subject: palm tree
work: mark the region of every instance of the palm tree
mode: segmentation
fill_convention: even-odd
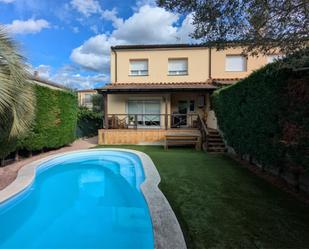
[[[2,139],[6,137],[9,138],[15,138],[18,136],[24,135],[28,130],[34,118],[35,112],[35,94],[32,85],[29,81],[27,68],[24,57],[20,55],[16,44],[7,34],[4,27],[0,27],[0,131]]]

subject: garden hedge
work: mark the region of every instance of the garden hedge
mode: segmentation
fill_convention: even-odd
[[[249,155],[256,160],[260,164],[278,168],[286,166],[301,167],[303,170],[309,167],[308,151],[309,145],[309,72],[305,67],[300,70],[295,70],[282,66],[282,63],[279,62],[268,65],[235,84],[215,91],[212,97],[212,102],[217,118],[219,127],[222,132],[227,143],[240,155]]]
[[[29,151],[35,151],[47,148],[48,149],[61,147],[74,141],[75,139],[75,135],[77,119],[77,99],[74,93],[67,91],[56,90],[34,84],[34,88],[36,95],[36,115],[32,127],[26,136],[22,138],[20,137],[16,139],[7,141],[4,137],[0,138],[0,158],[4,157],[18,149],[25,149]]]

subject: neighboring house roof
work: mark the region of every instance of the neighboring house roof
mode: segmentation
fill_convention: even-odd
[[[182,91],[190,91],[213,90],[217,89],[217,86],[209,84],[206,82],[162,82],[156,83],[158,82],[154,82],[152,83],[119,83],[109,84],[101,88],[96,89],[100,92],[153,92]]]
[[[54,88],[58,89],[71,91],[72,89],[69,88],[62,85],[58,83],[53,82],[46,79],[43,79],[38,76],[35,76],[31,75],[30,74],[29,79],[36,82],[41,85],[52,88]]]

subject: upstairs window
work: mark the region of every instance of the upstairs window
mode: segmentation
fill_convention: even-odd
[[[86,93],[84,96],[84,104],[87,105],[91,105],[92,103],[92,96],[93,94]]]
[[[236,72],[246,71],[247,69],[247,59],[245,56],[241,55],[226,55],[225,67],[225,71]]]
[[[169,59],[168,62],[168,74],[171,75],[187,75],[188,73],[188,59]]]
[[[144,59],[146,60],[130,60],[130,75],[133,76],[147,76],[148,74],[148,60]]]

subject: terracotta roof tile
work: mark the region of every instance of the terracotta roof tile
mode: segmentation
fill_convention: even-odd
[[[161,82],[139,83],[126,83],[123,82],[119,83],[115,83],[106,85],[98,90],[101,91],[129,91],[133,92],[150,91],[160,91],[169,90],[173,91],[173,90],[177,91],[186,90],[213,90],[217,89],[217,86],[209,84],[206,82]]]
[[[214,90],[218,88],[218,86],[232,84],[242,79],[240,78],[211,78],[206,81],[196,82],[149,82],[145,83],[127,82],[120,82],[108,84],[96,90],[100,90],[98,91],[113,92],[111,91],[118,92],[125,91],[129,92],[153,91],[176,90],[180,91],[183,90]]]
[[[238,81],[242,80],[242,78],[211,78],[213,79],[209,79],[209,84],[220,85],[227,85],[236,83]]]

